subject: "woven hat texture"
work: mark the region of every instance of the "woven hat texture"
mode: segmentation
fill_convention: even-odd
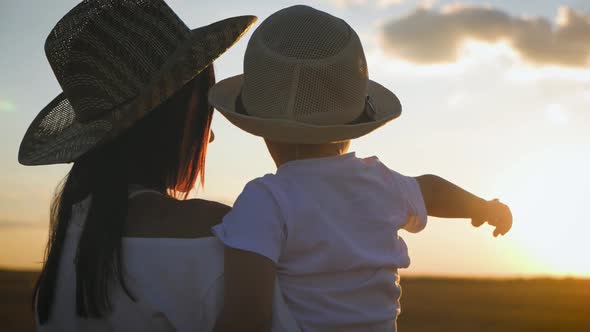
[[[228,79],[217,84],[210,93],[210,102],[232,122],[246,131],[278,141],[305,143],[316,143],[355,138],[400,115],[401,105],[395,95],[369,79],[367,64],[361,42],[357,34],[344,20],[307,6],[293,6],[276,12],[266,19],[254,32],[248,44],[244,59],[244,74]],[[374,98],[386,98],[379,101]]]
[[[163,0],[87,0],[76,6],[61,19],[50,33],[45,44],[46,55],[63,92],[47,105],[34,120],[22,141],[19,153],[19,161],[26,165],[65,163],[72,162],[95,146],[115,137],[168,98],[198,74],[239,39],[256,19],[252,16],[230,18],[195,30],[189,29]]]

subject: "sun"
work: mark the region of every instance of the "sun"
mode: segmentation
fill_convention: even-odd
[[[522,268],[537,270],[543,274],[563,276],[590,277],[590,218],[587,211],[590,194],[590,177],[586,175],[590,165],[590,160],[580,153],[581,149],[570,149],[562,147],[549,147],[541,151],[525,156],[515,165],[510,167],[509,174],[503,174],[499,177],[511,182],[500,183],[506,193],[506,201],[510,204],[513,211],[514,221],[511,237],[528,258]]]

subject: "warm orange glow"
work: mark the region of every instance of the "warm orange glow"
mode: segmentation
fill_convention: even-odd
[[[37,270],[41,268],[45,246],[47,242],[47,228],[43,227],[32,227],[16,228],[10,229],[5,229],[0,231],[0,251],[1,253],[0,268],[32,270]]]
[[[540,266],[549,274],[558,275],[590,276],[590,261],[587,256],[590,251],[590,223],[582,208],[590,194],[590,185],[588,178],[583,176],[589,168],[589,161],[574,148],[566,146],[550,146],[541,151],[526,156],[500,178],[502,183],[497,184],[503,188],[512,188],[507,194],[515,216],[515,223],[511,235],[516,243],[521,247],[526,257],[522,262],[524,269]]]

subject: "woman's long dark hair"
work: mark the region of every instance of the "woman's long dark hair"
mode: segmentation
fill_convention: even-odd
[[[209,66],[174,95],[151,112],[120,137],[89,152],[74,163],[69,173],[57,189],[52,204],[49,237],[45,255],[45,262],[34,291],[33,304],[37,311],[40,324],[44,324],[49,320],[54,299],[60,261],[73,208],[75,204],[90,196],[91,202],[78,245],[75,261],[76,279],[76,300],[77,314],[82,317],[99,318],[112,310],[109,294],[109,287],[118,281],[127,294],[133,298],[125,283],[122,266],[121,241],[124,233],[127,214],[129,185],[139,185],[176,198],[185,198],[198,180],[204,186],[204,166],[213,109],[207,102],[208,89],[215,83],[213,67]]]

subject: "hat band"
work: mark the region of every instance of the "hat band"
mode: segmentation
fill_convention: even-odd
[[[365,106],[363,110],[359,116],[354,120],[345,125],[352,125],[371,122],[376,121],[376,111],[371,99],[370,96],[367,95],[365,99]],[[242,92],[241,90],[236,99],[235,104],[235,108],[237,113],[242,115],[251,116],[248,112],[243,103],[242,96]]]

